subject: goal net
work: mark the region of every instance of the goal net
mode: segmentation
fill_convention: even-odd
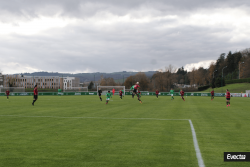
[[[102,89],[102,95],[106,95],[106,94],[109,90],[112,94],[112,90],[115,89],[115,95],[119,95],[119,91],[122,90],[123,92],[123,96],[125,96],[125,86],[97,86],[97,96],[98,94],[99,87],[101,91]]]
[[[88,92],[88,87],[72,87],[70,88],[64,89],[63,92]]]
[[[11,92],[25,92],[25,88],[23,87],[0,87],[0,91],[1,93],[5,93],[7,89],[8,90]]]

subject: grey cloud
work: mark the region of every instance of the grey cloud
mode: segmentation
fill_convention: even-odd
[[[158,27],[171,24],[176,24],[176,19],[165,19],[142,23],[122,23],[97,27],[87,23],[79,25],[69,25],[63,28],[56,28],[44,31],[40,34],[28,36],[13,34],[0,37],[0,56],[2,61],[7,62],[17,62],[22,65],[28,65],[34,68],[41,69],[47,71],[70,72],[90,70],[92,72],[106,72],[138,70],[139,71],[160,69],[171,64],[176,67],[180,67],[186,64],[195,63],[206,60],[217,59],[221,52],[226,52],[238,48],[244,48],[249,47],[249,40],[238,42],[229,42],[230,36],[219,37],[214,35],[216,33],[230,33],[233,29],[222,27],[208,27],[184,25],[161,29]],[[90,1],[69,1],[63,0],[59,1],[27,1],[0,1],[0,12],[7,13],[7,15],[0,15],[0,21],[12,22],[16,17],[28,20],[39,16],[39,14],[51,16],[61,11],[61,16],[73,17],[77,17],[81,18],[93,15],[103,10],[109,11],[118,15],[123,15],[137,9],[140,16],[141,10],[150,9],[154,9],[160,12],[154,14],[164,15],[168,13],[190,12],[196,8],[204,8],[226,6],[249,5],[249,2],[239,1],[200,1],[196,0],[188,1],[165,1],[161,0],[153,1],[100,1],[96,0]]]
[[[52,15],[61,14],[61,16],[73,17],[77,17],[82,18],[91,16],[101,11],[107,11],[113,13],[117,15],[124,15],[134,10],[138,10],[143,7],[146,9],[154,9],[158,11],[163,15],[168,14],[179,14],[187,12],[201,8],[208,8],[235,7],[250,6],[250,1],[241,0],[237,1],[233,0],[213,0],[209,1],[205,0],[191,0],[187,1],[179,0],[156,0],[152,1],[138,0],[129,0],[125,1],[109,0],[76,0],[72,1],[68,0],[45,0],[41,1],[27,0],[18,0],[20,1],[8,0],[10,1],[0,0],[0,11],[2,11],[2,14],[14,17],[25,19],[30,19],[34,17],[38,17],[40,15],[50,16]],[[8,19],[5,19],[2,15],[1,20],[8,21]]]
[[[49,71],[56,71],[73,72],[78,70],[83,71],[87,69],[94,71],[101,71],[106,72],[121,71],[129,69],[134,69],[140,71],[143,69],[159,69],[172,64],[178,68],[186,64],[193,63],[205,60],[217,59],[222,49],[228,51],[236,45],[234,44],[226,43],[226,39],[214,39],[210,34],[221,30],[197,27],[181,27],[169,29],[165,31],[155,31],[154,26],[146,24],[141,24],[133,31],[134,25],[127,25],[126,29],[129,29],[129,33],[121,33],[121,27],[115,28],[112,31],[103,33],[101,30],[91,29],[91,27],[84,28],[78,27],[67,27],[62,30],[48,30],[46,34],[54,34],[50,36],[34,36],[30,37],[24,36],[12,36],[13,40],[8,42],[0,40],[1,46],[5,48],[16,48],[4,53],[7,57],[13,55],[17,55],[22,58],[18,61],[22,64],[28,63],[35,67]],[[75,29],[70,33],[65,33],[71,29]]]

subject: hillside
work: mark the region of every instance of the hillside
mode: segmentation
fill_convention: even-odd
[[[225,93],[227,88],[228,89],[230,89],[228,90],[232,93],[245,93],[246,90],[250,90],[250,83],[238,83],[234,84],[227,84],[226,86],[218,88],[214,88],[215,93]],[[212,90],[210,87],[209,89],[202,91],[200,92],[211,92]]]
[[[67,73],[49,72],[40,72],[28,73],[24,73],[21,75],[32,76],[58,76],[63,77],[61,76],[68,77],[76,77],[80,78],[80,82],[83,82],[96,81],[100,80],[101,76],[105,77],[106,78],[112,78],[118,82],[123,82],[123,77],[125,81],[125,79],[130,76],[136,75],[139,72],[131,72],[123,71],[123,72],[105,73],[95,72],[97,73],[79,73],[75,74]],[[144,72],[147,77],[152,77],[156,71],[147,71],[149,72]]]

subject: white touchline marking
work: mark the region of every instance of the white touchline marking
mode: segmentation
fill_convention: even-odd
[[[189,120],[190,125],[192,133],[194,145],[196,153],[196,156],[198,160],[198,163],[199,167],[205,167],[201,154],[198,143],[195,130],[194,128],[191,120]]]
[[[68,117],[50,116],[31,116],[13,115],[0,115],[0,117],[16,117],[31,118],[29,117],[36,118],[64,118],[71,119],[69,118],[76,119],[104,119],[123,120],[121,119],[126,120],[155,120],[172,121],[170,120],[176,121],[180,120],[181,121],[185,120],[186,121],[188,120],[190,124],[191,129],[193,138],[194,146],[196,152],[196,156],[198,160],[198,163],[199,167],[205,167],[201,154],[198,143],[195,130],[193,126],[192,121],[189,119],[167,119],[149,118],[118,118],[100,117]]]
[[[189,120],[187,119],[166,119],[150,118],[118,118],[102,117],[67,117],[51,116],[30,116],[14,115],[0,115],[2,117],[23,117],[23,118],[27,117],[28,118],[30,117],[37,118],[35,117],[40,118],[66,118],[70,119],[68,118],[77,119],[116,119],[123,120],[121,119],[127,120],[131,119],[132,120]]]

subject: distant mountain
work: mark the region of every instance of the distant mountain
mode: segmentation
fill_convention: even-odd
[[[95,72],[97,73],[83,73],[73,74],[67,73],[49,72],[42,72],[26,73],[22,73],[22,75],[31,76],[50,76],[71,77],[75,77],[80,78],[80,82],[84,82],[97,81],[101,79],[101,75],[102,76],[106,78],[108,78],[109,77],[114,79],[115,80],[123,80],[124,77],[124,81],[127,77],[137,74],[139,72],[131,72],[123,71],[123,72],[105,73]],[[155,72],[156,74],[156,71],[147,71],[149,72],[144,72],[147,77],[152,77]]]

